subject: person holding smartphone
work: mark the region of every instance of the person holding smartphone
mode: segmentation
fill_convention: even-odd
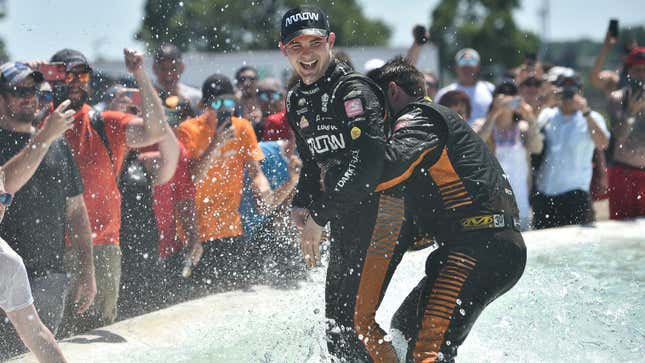
[[[247,252],[243,237],[243,232],[239,208],[242,195],[244,174],[247,171],[252,181],[251,187],[258,200],[264,200],[271,191],[269,184],[261,169],[259,161],[263,160],[264,156],[258,144],[253,126],[248,120],[234,116],[238,106],[231,80],[220,74],[213,74],[204,81],[202,89],[202,99],[200,103],[202,114],[198,117],[184,121],[176,130],[178,138],[185,147],[190,158],[190,165],[195,185],[195,204],[197,216],[198,242],[192,240],[189,249],[189,256],[194,270],[193,277],[198,284],[207,289],[215,287],[232,287],[247,283],[245,272],[247,265],[244,259]]]
[[[590,188],[592,173],[592,157],[595,149],[605,150],[609,143],[609,132],[602,115],[591,110],[582,93],[582,85],[577,74],[571,70],[560,75],[556,83],[558,100],[556,107],[542,112],[537,123],[544,136],[545,148],[543,160],[540,164],[535,182],[536,193],[532,196],[532,204],[534,212],[534,224],[536,229],[549,228],[567,225],[585,224],[593,221],[593,211],[591,203]]]
[[[612,145],[610,149],[609,184],[609,206],[611,219],[624,219],[645,216],[645,54],[645,47],[637,47],[630,52],[626,60],[627,72],[627,85],[610,94],[609,112],[611,116]]]
[[[507,79],[499,84],[495,89],[493,95],[494,99],[487,117],[476,120],[472,126],[484,141],[490,146],[505,172],[514,191],[520,214],[520,222],[522,230],[528,230],[530,222],[529,189],[530,172],[529,154],[539,154],[543,147],[543,140],[538,128],[533,108],[518,94],[518,88],[512,79]]]

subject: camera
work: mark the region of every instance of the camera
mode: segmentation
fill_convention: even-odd
[[[559,93],[561,98],[564,100],[571,99],[573,99],[576,94],[578,93],[579,89],[577,86],[564,86]]]

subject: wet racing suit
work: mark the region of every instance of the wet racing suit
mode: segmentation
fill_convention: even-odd
[[[287,119],[295,133],[298,152],[303,161],[303,167],[293,202],[294,207],[308,208],[311,217],[318,225],[323,226],[330,222],[331,230],[330,260],[327,272],[325,295],[327,326],[327,341],[329,353],[338,359],[354,362],[368,360],[367,352],[357,339],[353,329],[354,303],[358,287],[359,275],[376,216],[376,196],[373,192],[381,177],[385,145],[383,123],[385,115],[384,98],[378,86],[364,76],[354,72],[345,64],[333,60],[321,80],[309,85],[299,82],[287,95]]]
[[[408,343],[407,361],[421,362],[454,361],[459,346],[464,340],[478,316],[488,304],[511,288],[522,275],[526,260],[526,249],[521,235],[518,231],[518,211],[510,185],[494,155],[461,117],[447,108],[434,104],[427,98],[410,103],[394,117],[387,139],[386,155],[383,176],[377,190],[381,192],[376,223],[361,275],[355,306],[355,329],[375,363],[397,361],[393,347],[374,318],[392,275],[405,252],[421,239],[433,239],[439,246],[426,261],[426,275],[406,299],[393,318],[392,326],[403,333]]]

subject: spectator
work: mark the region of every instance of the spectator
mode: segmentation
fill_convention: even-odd
[[[291,133],[284,110],[285,103],[284,94],[278,81],[272,78],[268,78],[258,82],[258,97],[260,101],[260,105],[264,118],[262,124],[262,132],[258,137],[259,140],[267,141],[278,140],[285,140],[289,138]]]
[[[121,197],[117,182],[125,156],[129,148],[136,148],[154,144],[163,138],[169,129],[165,120],[164,109],[158,96],[143,67],[143,54],[132,50],[124,50],[125,65],[128,71],[133,74],[140,88],[142,103],[142,119],[133,115],[112,111],[96,113],[87,102],[91,90],[88,83],[92,69],[82,53],[69,49],[64,49],[53,55],[50,62],[63,62],[66,66],[67,74],[64,82],[57,82],[53,85],[55,93],[67,94],[75,112],[73,128],[66,132],[65,137],[72,150],[85,187],[83,194],[90,219],[93,240],[97,285],[98,290],[94,305],[86,314],[78,315],[72,313],[72,306],[68,305],[63,324],[65,334],[73,334],[86,331],[112,323],[116,319],[118,292],[121,275],[120,229],[121,225]],[[67,251],[66,266],[73,276],[77,273],[78,269],[73,262],[73,251]]]
[[[469,120],[471,113],[471,109],[470,100],[467,94],[460,90],[455,90],[446,92],[438,103],[451,109],[459,114],[464,120]]]
[[[472,124],[473,128],[492,149],[511,185],[519,211],[520,223],[522,230],[528,230],[530,222],[529,192],[530,172],[530,154],[538,154],[542,152],[543,144],[532,108],[518,93],[518,89],[513,80],[509,79],[499,84],[493,93],[494,99],[488,116],[484,119],[477,120]]]
[[[247,171],[252,181],[252,188],[258,200],[263,201],[270,188],[259,164],[264,157],[258,143],[251,123],[244,119],[233,116],[236,106],[232,83],[224,76],[215,73],[205,80],[202,90],[203,98],[201,102],[203,113],[199,117],[183,122],[177,130],[177,135],[189,153],[191,160],[191,167],[196,189],[195,202],[197,214],[199,237],[203,251],[201,261],[194,272],[194,278],[206,287],[229,284],[236,285],[242,281],[247,263],[245,259],[246,252],[239,209],[243,186],[244,171]],[[190,246],[191,253],[200,248],[200,244]]]
[[[632,218],[645,215],[645,81],[645,47],[633,48],[626,61],[628,85],[610,94],[609,112],[612,119],[612,146],[610,150],[609,185],[609,197],[610,219],[617,219]]]
[[[261,122],[262,114],[260,104],[258,97],[258,89],[257,85],[258,79],[258,74],[256,69],[250,66],[246,65],[237,70],[235,74],[236,84],[238,90],[236,95],[241,108],[241,117],[250,121],[255,130],[257,124]]]
[[[535,114],[539,114],[543,108],[544,97],[545,98],[542,78],[533,73],[532,73],[523,78],[518,78],[519,89],[518,93],[527,104],[531,107]]]
[[[405,59],[409,63],[418,68],[419,68],[418,63],[419,56],[423,45],[427,44],[429,40],[429,34],[425,26],[421,25],[416,25],[413,29],[412,33],[414,41],[409,49]],[[438,89],[438,78],[432,71],[422,72],[424,76],[427,96],[434,100]]]
[[[55,333],[60,325],[69,284],[64,268],[65,235],[69,236],[72,247],[79,257],[80,274],[79,282],[69,296],[76,305],[74,313],[83,313],[91,305],[96,293],[96,287],[92,253],[91,236],[86,208],[82,196],[83,188],[78,169],[68,145],[59,137],[72,126],[71,121],[74,111],[64,112],[70,101],[63,103],[45,120],[42,129],[36,133],[32,123],[38,110],[37,88],[44,76],[22,63],[12,62],[1,65],[0,97],[4,106],[0,116],[0,165],[17,156],[23,161],[18,163],[13,160],[3,167],[8,176],[7,191],[14,194],[15,206],[7,211],[4,221],[0,226],[0,233],[17,253],[23,257],[31,285],[34,289],[35,299],[39,314],[46,326]],[[11,337],[15,337],[5,322],[0,319],[0,352],[15,352]]]
[[[168,290],[162,288],[164,275],[161,269],[159,248],[161,235],[155,213],[153,195],[153,191],[156,186],[165,184],[173,177],[180,153],[179,145],[173,133],[169,131],[159,143],[142,149],[132,149],[127,152],[119,179],[119,189],[122,197],[120,238],[122,249],[122,274],[118,310],[123,317],[148,311],[160,306],[168,295]],[[135,103],[140,97],[138,90],[115,86],[109,92],[106,101],[108,111],[121,111],[140,116],[140,105]],[[169,193],[163,198],[171,198],[173,193]]]
[[[198,104],[201,97],[200,91],[181,82],[180,80],[185,68],[181,52],[177,47],[171,44],[163,43],[155,52],[153,67],[153,71],[157,80],[156,87],[163,102],[166,107],[173,111],[173,115],[180,120],[184,120],[198,114],[199,109]]]
[[[265,157],[260,164],[272,190],[275,207],[262,213],[258,207],[259,202],[254,197],[250,187],[250,179],[245,177],[245,187],[240,209],[245,234],[250,252],[249,261],[254,263],[252,269],[259,272],[261,277],[266,271],[266,281],[280,284],[298,277],[305,270],[301,260],[297,236],[294,232],[295,227],[291,222],[290,213],[290,199],[297,184],[302,163],[295,153],[295,140],[292,136],[285,140],[260,142],[259,145]]]
[[[469,124],[480,118],[484,118],[488,112],[492,99],[492,93],[495,87],[489,82],[478,80],[480,69],[480,55],[476,50],[469,48],[465,48],[457,52],[455,58],[457,81],[439,90],[436,95],[437,102],[440,102],[443,95],[447,92],[453,90],[463,90],[469,97],[472,111],[469,119],[467,119]]]
[[[581,94],[581,85],[576,75],[570,72],[560,76],[557,84],[560,88],[558,95],[560,100],[556,107],[542,112],[538,123],[544,134],[545,149],[544,158],[537,173],[536,184],[536,193],[533,197],[534,220],[535,228],[539,229],[574,224],[582,224],[591,222],[592,207],[589,193],[592,174],[592,159],[594,148],[603,150],[608,146],[609,136],[604,119],[600,114],[590,109],[585,98]]]

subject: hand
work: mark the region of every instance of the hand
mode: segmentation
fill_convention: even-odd
[[[604,44],[607,45],[615,45],[617,42],[617,38],[612,36],[611,36],[609,31],[607,31],[604,41]]]
[[[25,61],[24,64],[25,64],[34,70],[38,70],[38,68],[42,65],[47,64],[49,63],[45,60],[31,60],[29,61]]]
[[[143,63],[144,57],[143,53],[132,49],[124,49],[124,55],[126,68],[130,73],[135,74],[143,70]]]
[[[74,116],[76,112],[75,110],[67,110],[71,103],[71,100],[65,100],[45,120],[41,129],[38,133],[45,139],[45,142],[49,143],[62,136],[65,132],[73,127],[74,123]]]
[[[298,181],[302,167],[302,162],[300,158],[296,155],[291,155],[289,159],[289,162],[288,169],[291,181],[296,182]]]
[[[629,91],[628,110],[630,115],[634,115],[645,112],[645,91],[641,90],[640,92],[632,92],[631,90]]]
[[[412,32],[415,42],[415,44],[420,45],[426,44],[428,41],[429,35],[427,31],[425,26],[421,25],[415,25]]]
[[[587,100],[582,96],[578,94],[577,93],[574,97],[573,102],[574,100],[574,106],[577,111],[585,112],[589,109]]]
[[[516,110],[522,117],[525,120],[530,122],[531,120],[535,119],[535,116],[532,107],[527,103],[523,100],[522,100],[519,107]]]
[[[198,242],[194,243],[193,243],[189,250],[188,257],[191,261],[193,267],[197,266],[197,265],[200,261],[204,251],[202,243]]]
[[[296,225],[297,228],[302,231],[305,227],[305,225],[309,216],[309,211],[305,208],[294,207],[291,212],[291,215],[292,219]]]
[[[79,279],[79,284],[78,289],[76,293],[74,302],[78,306],[77,313],[78,315],[82,314],[87,311],[92,304],[96,295],[97,291],[95,276],[93,272],[86,272],[82,273]]]
[[[320,244],[322,237],[323,227],[318,225],[312,218],[308,218],[305,225],[301,238],[300,245],[307,267],[317,267],[320,263]]]
[[[217,143],[223,143],[229,140],[235,136],[234,128],[230,123],[229,126],[225,126],[220,129],[219,127],[216,133],[215,139]]]

